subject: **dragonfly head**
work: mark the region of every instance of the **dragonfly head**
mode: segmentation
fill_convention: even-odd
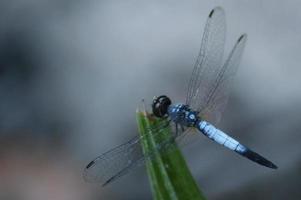
[[[164,95],[162,95],[158,97],[154,97],[152,105],[152,109],[153,113],[156,117],[162,118],[167,116],[168,112],[168,108],[171,104],[171,100],[166,96]]]

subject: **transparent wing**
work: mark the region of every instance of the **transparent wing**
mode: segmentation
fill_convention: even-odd
[[[84,171],[84,179],[88,182],[98,182],[104,185],[108,184],[110,182],[115,179],[119,176],[121,176],[129,171],[134,165],[138,165],[143,157],[142,158],[142,153],[139,144],[139,137],[137,136],[125,143],[112,149],[96,158],[87,165]]]
[[[189,84],[186,99],[186,104],[190,106],[193,109],[197,111],[201,110],[204,106],[204,102],[206,102],[206,99],[210,93],[217,77],[222,66],[222,61],[224,49],[226,27],[225,16],[223,9],[219,7],[216,7],[210,12],[205,28],[202,40],[200,51],[193,70]]]
[[[180,147],[184,147],[189,145],[194,144],[200,141],[202,138],[200,134],[197,129],[193,128],[188,128],[176,138],[177,145]]]
[[[247,35],[243,33],[239,38],[233,48],[228,58],[223,66],[219,72],[216,80],[212,86],[210,92],[206,98],[205,102],[198,102],[201,106],[200,115],[204,119],[212,123],[218,123],[221,117],[221,115],[224,110],[228,100],[229,92],[229,87],[235,75],[238,68],[247,39]]]
[[[96,158],[87,165],[84,171],[84,179],[88,182],[96,182],[100,183],[104,186],[110,183],[134,169],[144,164],[146,159],[149,158],[151,159],[156,152],[151,152],[144,156],[141,145],[141,141],[145,138],[137,136],[127,142],[121,145],[116,147],[105,153]],[[162,134],[162,130],[168,127],[171,122],[167,121],[162,123],[158,124],[155,129],[148,131],[150,135],[151,134],[156,134],[152,137],[158,137]],[[158,150],[168,149],[170,145],[174,140],[171,136],[169,139],[164,141],[158,146]]]

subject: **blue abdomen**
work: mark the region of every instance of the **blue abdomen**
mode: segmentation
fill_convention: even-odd
[[[238,141],[227,135],[227,134],[220,130],[216,128],[212,125],[209,123],[205,121],[200,121],[197,123],[197,127],[199,131],[212,140],[232,150],[236,151],[240,153],[244,152],[247,149],[242,145],[238,142]]]

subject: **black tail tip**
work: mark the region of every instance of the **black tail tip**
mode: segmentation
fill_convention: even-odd
[[[277,167],[275,164],[268,160],[262,157],[263,158],[254,162],[256,162],[261,165],[272,169],[278,169],[278,165]]]
[[[268,167],[274,169],[278,169],[278,166],[274,165],[276,164],[270,163],[272,164]]]
[[[257,153],[252,151],[253,150],[247,149],[246,151],[242,153],[242,155],[251,160],[263,166],[274,169],[278,169],[278,167],[273,163],[267,159]]]

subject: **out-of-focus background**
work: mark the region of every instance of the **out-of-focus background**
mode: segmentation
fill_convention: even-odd
[[[190,74],[198,52],[206,19],[211,9],[218,5],[224,8],[227,18],[227,32],[226,55],[241,33],[248,33],[248,41],[241,64],[234,83],[228,106],[222,121],[218,126],[248,146],[275,162],[280,167],[276,171],[259,166],[215,144],[204,137],[197,143],[184,148],[183,152],[194,176],[208,199],[300,199],[301,169],[301,93],[300,89],[301,83],[301,22],[300,1],[295,0],[289,1],[256,0],[250,1],[229,0],[225,1],[205,1],[201,0],[173,1],[118,0],[114,1],[76,0],[2,0],[0,4],[0,199],[13,200],[27,200],[54,199],[58,200],[107,199],[152,199],[151,193],[145,169],[141,168],[105,188],[85,183],[82,178],[82,170],[90,160],[112,147],[126,141],[137,134],[135,111],[141,99],[145,98],[150,103],[153,95],[168,94],[174,101],[183,102]]]

